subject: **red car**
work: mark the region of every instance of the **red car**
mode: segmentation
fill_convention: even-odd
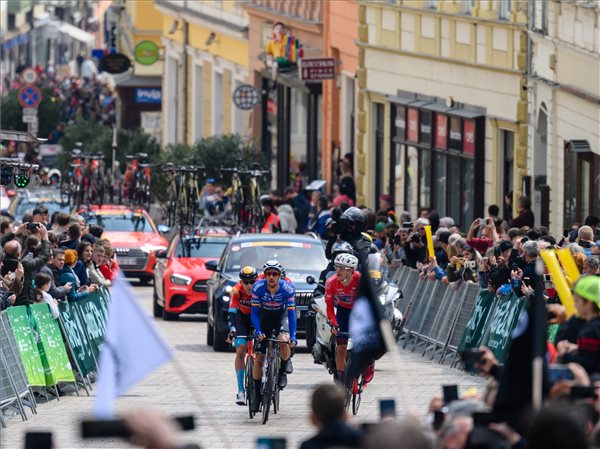
[[[112,205],[105,205],[98,207],[93,207],[84,213],[88,225],[98,225],[104,228],[103,237],[110,241],[121,269],[125,276],[139,278],[142,283],[147,283],[153,279],[154,267],[156,263],[156,251],[165,250],[168,246],[168,241],[161,233],[148,213],[142,209],[132,209],[126,206]],[[167,227],[160,229],[164,232],[169,232]]]
[[[157,252],[157,261],[154,273],[154,284],[153,309],[155,318],[162,316],[165,320],[177,319],[180,313],[207,313],[207,281],[213,273],[205,268],[205,262],[212,260],[219,260],[231,237],[226,231],[219,228],[211,228],[193,236],[182,236],[176,235],[171,242],[167,250]]]

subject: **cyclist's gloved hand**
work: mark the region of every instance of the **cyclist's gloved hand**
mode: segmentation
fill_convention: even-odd
[[[231,342],[235,339],[236,335],[236,328],[232,326],[230,329],[227,340],[230,342]]]
[[[292,348],[296,346],[297,346],[298,342],[295,336],[293,336],[290,340],[290,348]]]
[[[259,340],[260,341],[264,340],[266,338],[265,334],[259,331],[255,331],[255,335],[254,333],[255,338]]]
[[[338,325],[331,322],[329,322],[329,326],[330,324],[332,334],[337,335],[339,332],[339,327]]]
[[[512,285],[510,284],[503,284],[498,290],[498,294],[501,295],[509,295],[512,291]]]

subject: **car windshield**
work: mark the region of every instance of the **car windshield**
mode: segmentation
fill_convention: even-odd
[[[150,222],[145,218],[143,214],[127,213],[124,214],[104,214],[92,215],[86,218],[86,222],[90,225],[98,225],[103,227],[106,232],[155,232]]]
[[[326,267],[327,263],[322,244],[318,243],[290,242],[278,241],[267,241],[263,242],[258,241],[254,242],[246,242],[232,245],[227,257],[224,271],[229,272],[237,272],[244,266],[249,265],[260,269],[267,260],[273,259],[279,261],[288,273],[293,272],[320,271]]]
[[[55,202],[37,202],[21,201],[17,207],[15,215],[18,217],[22,217],[27,212],[31,213],[36,207],[40,206],[44,206],[48,208],[49,216],[51,216],[55,212],[62,212],[70,214],[71,210],[70,210],[69,206],[64,206],[59,203]]]
[[[195,237],[191,238],[186,238],[179,241],[176,247],[174,257],[197,258],[214,258],[219,259],[222,255],[223,251],[228,243],[229,239],[225,238],[207,237]]]

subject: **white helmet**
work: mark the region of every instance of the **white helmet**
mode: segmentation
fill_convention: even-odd
[[[351,254],[343,253],[338,255],[337,255],[334,261],[334,265],[342,266],[346,268],[351,268],[356,270],[358,266],[358,258]]]

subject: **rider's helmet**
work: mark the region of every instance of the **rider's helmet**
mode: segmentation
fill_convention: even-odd
[[[270,195],[262,195],[260,198],[261,205],[265,206],[266,205],[273,207],[274,205],[273,199],[272,199]]]
[[[356,270],[358,266],[358,258],[352,254],[342,253],[337,256],[334,261],[334,265],[343,266],[341,267],[350,268]]]
[[[354,254],[354,251],[352,245],[347,242],[343,241],[339,242],[335,242],[331,250],[331,256],[334,260],[339,254],[347,253],[345,254]]]
[[[366,223],[366,216],[359,208],[355,207],[351,207],[344,211],[340,218],[340,222],[344,227],[346,232],[350,234],[359,234],[365,229]]]
[[[277,270],[282,276],[284,271],[284,270],[282,266],[278,261],[274,260],[268,260],[263,266],[263,273],[267,271],[269,269],[273,270]]]
[[[253,281],[257,279],[258,275],[257,271],[254,267],[250,266],[245,266],[240,270],[239,274],[239,278],[242,280],[249,280]]]

